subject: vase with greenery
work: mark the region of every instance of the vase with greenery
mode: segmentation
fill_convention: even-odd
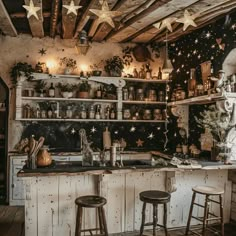
[[[76,60],[72,59],[73,58],[64,57],[60,59],[60,65],[64,67],[65,71],[64,70],[65,74],[69,74],[73,72],[77,67],[77,63]]]
[[[118,77],[120,77],[124,68],[124,62],[122,58],[118,56],[113,56],[112,58],[105,60],[105,64],[104,68],[107,73],[111,76]]]
[[[230,113],[221,111],[214,105],[210,105],[207,109],[200,113],[200,117],[201,118],[195,117],[195,119],[197,123],[200,128],[208,129],[211,133],[213,137],[213,141],[214,143],[213,148],[217,149],[218,150],[216,155],[217,155],[216,159],[218,160],[222,160],[226,163],[228,158],[229,158],[232,145],[228,142],[227,141],[227,136],[232,127],[233,127],[230,121],[231,119]]]
[[[12,67],[10,71],[10,75],[12,79],[12,83],[14,86],[17,82],[17,80],[20,76],[24,76],[29,80],[30,80],[34,78],[32,74],[34,71],[33,66],[25,62],[17,62],[19,63],[15,63]]]
[[[81,98],[89,98],[89,94],[91,87],[91,86],[88,82],[87,80],[83,80],[79,85],[78,90],[78,97]]]

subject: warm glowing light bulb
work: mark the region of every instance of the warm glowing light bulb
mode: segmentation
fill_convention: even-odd
[[[49,70],[50,73],[51,71],[55,70],[56,66],[56,62],[53,60],[47,60],[46,63],[46,65]]]
[[[81,64],[80,67],[83,72],[89,71],[88,70],[88,65],[85,64]]]

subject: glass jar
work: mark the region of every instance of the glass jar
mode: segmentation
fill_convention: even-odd
[[[82,106],[80,115],[81,119],[86,119],[87,118],[87,114],[85,106]]]
[[[128,100],[128,89],[127,88],[123,88],[123,100]]]
[[[144,92],[142,88],[140,88],[136,90],[136,100],[139,101],[143,101],[144,99]]]
[[[182,85],[178,84],[177,85],[175,92],[175,96],[176,100],[181,100],[185,99],[185,92],[181,86]]]
[[[93,105],[91,105],[89,111],[89,119],[94,119],[95,117],[95,110]]]
[[[156,91],[154,90],[148,90],[147,97],[148,95],[148,100],[151,101],[156,101],[157,99]]]
[[[123,112],[123,118],[126,119],[130,119],[131,118],[131,114],[130,109],[124,109]]]
[[[66,117],[70,119],[71,117],[72,119],[73,114],[71,106],[67,106],[66,115]]]
[[[143,115],[143,119],[146,120],[151,120],[152,118],[151,110],[149,109],[145,109]]]
[[[153,114],[153,119],[156,120],[162,120],[162,114],[161,109],[154,109]]]

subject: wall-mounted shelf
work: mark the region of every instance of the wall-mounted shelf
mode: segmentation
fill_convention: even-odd
[[[139,104],[146,105],[150,104],[155,105],[166,105],[167,103],[168,102],[153,101],[138,101],[130,100],[126,100],[122,102],[124,103],[122,104]]]
[[[204,104],[213,103],[220,100],[223,100],[231,98],[236,98],[236,93],[220,92],[222,93],[217,93],[208,95],[200,96],[186,99],[172,102],[170,102],[167,104],[168,106],[185,105]]]
[[[146,122],[151,123],[149,122],[156,123],[164,123],[168,121],[164,120],[129,120],[124,119],[120,120],[114,119],[78,119],[56,118],[44,118],[21,118],[16,120],[21,121],[39,121],[56,122],[75,122]]]

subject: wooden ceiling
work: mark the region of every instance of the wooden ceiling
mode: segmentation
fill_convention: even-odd
[[[102,0],[0,0],[0,31],[2,35],[16,36],[23,33],[33,35],[31,36],[41,38],[47,36],[53,37],[59,36],[64,39],[68,39],[77,38],[82,30],[86,30],[89,40],[100,42],[104,40],[114,42],[124,42],[149,43],[154,41],[159,42],[164,41],[167,28],[169,28],[168,33],[168,40],[173,41],[184,35],[215,21],[220,18],[236,11],[236,0],[132,0],[107,0],[105,2]],[[109,8],[105,17],[106,21],[101,23],[103,15],[96,16],[90,9],[96,9],[100,10],[106,6],[107,2]],[[29,16],[30,11],[25,8],[33,3],[35,13]],[[114,27],[107,21],[109,20],[114,22]],[[182,29],[187,26],[185,31]]]

